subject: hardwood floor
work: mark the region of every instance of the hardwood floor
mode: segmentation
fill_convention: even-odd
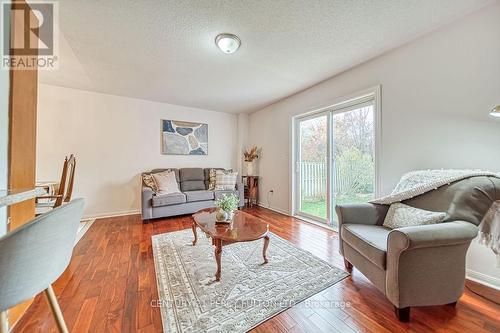
[[[186,216],[159,220],[143,225],[139,215],[98,219],[76,246],[70,266],[54,285],[56,292],[69,329],[73,332],[163,332],[159,309],[150,306],[150,302],[158,298],[154,269],[151,242],[151,235],[191,228],[191,216]],[[456,307],[446,306],[412,308],[411,323],[401,323],[395,318],[392,305],[355,268],[352,276],[276,316],[257,327],[254,332],[335,332],[339,333],[366,332],[428,332],[432,331],[447,332],[500,332],[500,306],[484,299],[466,290]],[[338,253],[337,233],[260,207],[254,207],[245,210],[268,221],[272,232],[311,252],[317,256],[343,269],[343,259]],[[13,332],[56,332],[56,328],[43,295],[39,295],[20,322],[14,328]],[[320,308],[317,302],[326,300],[344,302],[349,306],[333,308]]]

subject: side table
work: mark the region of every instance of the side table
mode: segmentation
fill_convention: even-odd
[[[244,196],[247,206],[251,206],[259,204],[258,203],[258,193],[259,195],[258,185],[259,177],[257,176],[243,176],[242,178],[244,186]]]

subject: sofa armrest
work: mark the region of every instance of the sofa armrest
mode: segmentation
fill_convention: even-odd
[[[236,189],[238,190],[239,202],[239,206],[240,208],[244,206],[244,185],[240,176],[236,184]]]
[[[338,217],[339,223],[339,229],[342,224],[358,224],[377,225],[381,225],[387,213],[389,206],[385,205],[381,205],[369,203],[357,203],[353,204],[344,204],[336,206],[336,212]]]
[[[143,185],[141,191],[141,216],[142,220],[152,219],[152,198],[154,193],[152,189],[149,187]]]
[[[455,221],[436,224],[417,226],[405,227],[392,230],[389,234],[387,244],[389,252],[408,250],[419,248],[444,246],[468,243],[477,236],[478,228],[471,223],[463,221]]]

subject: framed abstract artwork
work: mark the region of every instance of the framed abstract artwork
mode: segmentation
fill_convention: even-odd
[[[208,124],[171,120],[162,120],[161,126],[162,130],[162,154],[167,155],[208,155]]]

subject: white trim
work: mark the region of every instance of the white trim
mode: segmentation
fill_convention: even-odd
[[[290,191],[288,195],[290,211],[290,215],[294,214],[297,209],[296,205],[296,201],[294,195],[296,192],[296,164],[295,166],[296,158],[296,138],[297,134],[296,133],[297,129],[295,115],[290,118],[289,124],[291,124],[290,129],[290,149],[291,155],[290,153],[289,168],[289,187]]]
[[[374,86],[375,104],[375,122],[374,126],[375,136],[374,140],[375,168],[375,192],[374,194],[376,198],[380,196],[381,192],[381,186],[380,163],[383,160],[381,159],[382,153],[382,116],[382,104],[381,85]]]
[[[302,215],[293,215],[292,217],[300,220],[307,223],[327,229],[331,231],[338,232],[334,227],[326,223],[317,221],[318,220],[308,218]]]
[[[292,200],[293,204],[292,214],[297,215],[301,215],[308,219],[314,219],[321,223],[328,223],[331,219],[332,210],[329,204],[326,208],[327,212],[327,218],[316,217],[303,212],[299,212],[299,205],[301,194],[301,187],[296,185],[300,182],[300,172],[297,166],[297,159],[300,159],[300,144],[295,144],[295,138],[300,138],[300,122],[322,117],[326,117],[327,127],[327,133],[330,133],[332,129],[332,114],[331,110],[322,110],[324,111],[314,113],[304,116],[296,116],[292,121],[293,130],[295,134],[292,141],[294,158],[292,167],[292,171],[294,174],[292,183],[294,184],[292,193],[295,193],[295,196]],[[327,148],[326,155],[327,171],[331,171],[331,158],[332,138],[333,137],[327,134]],[[327,172],[327,197],[330,197],[331,189],[330,190],[331,176],[330,172]]]
[[[309,214],[305,212],[297,212],[292,216],[299,218],[309,221],[309,220],[314,221],[317,223],[320,223],[328,225],[328,218],[326,219]],[[327,212],[328,210],[328,205],[327,207]]]
[[[291,216],[297,215],[297,208],[296,198],[297,194],[296,167],[297,147],[296,143],[297,133],[297,125],[300,120],[314,117],[324,113],[329,113],[328,120],[330,126],[331,118],[331,114],[344,112],[340,108],[348,106],[357,100],[373,96],[374,102],[374,145],[375,163],[374,196],[379,198],[381,191],[381,184],[380,165],[382,153],[381,145],[382,139],[382,115],[381,86],[380,84],[351,94],[336,98],[318,107],[313,108],[306,112],[298,115],[291,116],[290,121],[291,126],[290,131],[290,150],[291,152],[289,162],[289,187],[291,190],[289,194],[289,207],[291,207]],[[334,211],[333,207],[327,207],[329,218],[332,222]],[[328,187],[332,186],[330,180],[328,180],[329,184]],[[331,146],[328,149],[328,154],[330,154]],[[330,157],[327,161],[330,162]]]
[[[89,215],[85,215],[81,218],[84,219],[97,219],[114,217],[130,215],[136,215],[141,213],[141,211],[139,210],[131,210],[129,211],[111,212],[96,214]]]
[[[85,219],[81,221],[80,224],[85,223],[85,224],[82,229],[80,229],[78,230],[76,239],[75,244],[76,245],[84,235],[90,228],[96,220],[97,219]]]
[[[496,290],[500,290],[500,278],[488,275],[475,271],[467,269],[466,272],[466,278],[473,281],[478,283]]]
[[[305,117],[316,113],[320,113],[336,107],[344,105],[354,100],[362,98],[368,95],[374,95],[374,97],[380,101],[376,104],[380,104],[381,92],[381,84],[374,86],[358,91],[354,93],[335,98],[326,102],[319,106],[311,108],[303,113],[297,115],[291,116],[292,119]]]
[[[268,209],[286,216],[292,217],[307,223],[314,224],[315,226],[319,226],[324,228],[330,230],[337,232],[337,230],[328,224],[310,219],[304,216],[298,215],[292,215],[289,213],[279,208],[277,208],[272,206],[268,206],[264,204],[259,202],[258,205],[259,206],[263,208]]]
[[[257,205],[259,206],[273,211],[287,216],[291,216],[289,212],[280,208],[275,207],[267,205],[263,203],[259,202]]]

